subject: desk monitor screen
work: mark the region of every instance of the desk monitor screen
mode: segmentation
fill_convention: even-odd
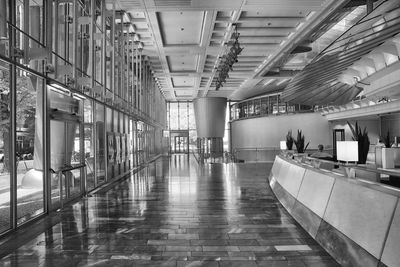
[[[358,160],[358,142],[356,141],[337,141],[337,160],[341,161],[350,162],[357,162]]]

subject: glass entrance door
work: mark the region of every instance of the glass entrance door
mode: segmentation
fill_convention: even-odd
[[[170,136],[170,153],[189,153],[189,131],[187,130],[170,130],[169,134]]]
[[[172,153],[188,153],[188,137],[186,136],[175,136],[174,139],[174,152]]]
[[[76,197],[81,195],[83,163],[81,165],[82,159],[80,144],[80,132],[81,124],[75,122],[56,120],[50,120],[51,134],[50,146],[51,154],[51,168],[52,172],[51,187],[51,204],[52,208],[59,208],[64,203]]]
[[[64,203],[82,195],[84,187],[84,164],[83,141],[84,136],[82,118],[82,101],[67,94],[63,94],[56,91],[49,90],[50,104],[49,117],[50,115],[50,150],[51,188],[51,201],[50,206],[52,210],[62,207]]]

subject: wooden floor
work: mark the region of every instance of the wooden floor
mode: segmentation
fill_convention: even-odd
[[[0,266],[197,266],[338,266],[338,265],[294,220],[285,210],[275,198],[266,181],[272,164],[206,164],[200,167],[194,158],[182,154],[160,159],[135,175],[121,182],[106,192],[95,194],[68,207],[58,215],[49,216],[40,223],[17,233],[7,243],[3,243],[0,248],[7,248],[11,251],[0,250]]]

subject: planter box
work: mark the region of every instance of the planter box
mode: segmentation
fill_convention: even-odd
[[[382,168],[386,169],[390,169],[395,167],[394,160],[395,151],[394,148],[382,148]]]

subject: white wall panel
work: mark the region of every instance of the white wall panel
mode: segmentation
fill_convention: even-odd
[[[395,209],[397,198],[394,196],[356,184],[351,183],[341,179],[336,179],[324,218],[324,220],[364,248],[375,257],[379,259],[386,232],[389,226],[393,210]]]
[[[287,133],[290,128],[293,132],[294,138],[296,138],[298,129],[302,130],[306,143],[310,141],[309,148],[317,149],[318,144],[332,145],[332,140],[330,131],[328,125],[328,121],[318,113],[309,113],[305,114],[300,114],[276,116],[272,116],[234,121],[232,124],[232,148],[249,148],[272,147],[279,148],[280,141],[285,139]]]
[[[335,179],[332,177],[310,170],[306,170],[301,187],[298,196],[298,200],[303,204],[310,209],[320,217],[322,218],[324,214],[329,198]]]

